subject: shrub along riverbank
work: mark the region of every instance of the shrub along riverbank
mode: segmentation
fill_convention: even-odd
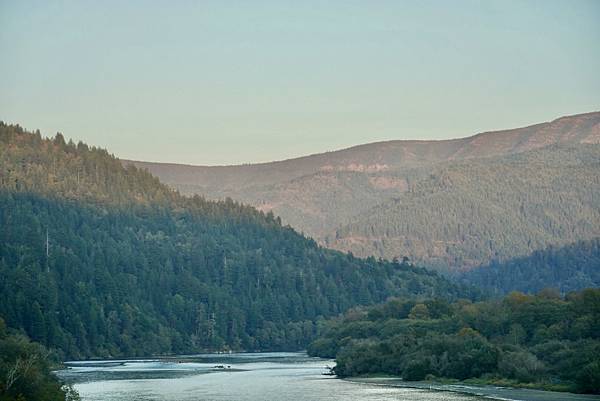
[[[337,358],[336,375],[343,377],[378,374],[389,374],[411,381],[440,378],[481,384],[485,383],[600,394],[600,289],[588,289],[561,297],[556,291],[544,290],[534,297],[514,292],[503,299],[474,303],[467,301],[448,302],[434,299],[420,301],[395,299],[378,306],[351,310],[342,317],[330,321],[322,335],[308,347],[309,355]]]
[[[70,387],[63,385],[56,376],[51,373],[51,365],[58,363],[55,356],[40,344],[31,341],[24,335],[7,329],[3,320],[0,317],[0,401],[22,401],[26,400],[49,401],[74,401],[79,399],[77,393]]]

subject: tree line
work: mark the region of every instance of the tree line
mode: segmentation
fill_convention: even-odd
[[[538,387],[548,389],[596,393],[600,391],[600,289],[588,289],[561,297],[558,291],[545,289],[535,296],[514,292],[502,299],[477,302],[462,300],[453,302],[432,298],[420,300],[395,299],[381,305],[352,309],[339,318],[328,321],[320,337],[308,346],[309,355],[336,358],[335,374],[342,377],[385,373],[401,377],[405,380],[465,380],[472,383],[492,383],[498,385]]]

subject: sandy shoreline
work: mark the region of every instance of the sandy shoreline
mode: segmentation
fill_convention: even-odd
[[[498,400],[517,401],[600,401],[600,395],[577,394],[571,393],[526,389],[502,387],[490,386],[481,386],[458,384],[445,384],[429,382],[407,382],[397,378],[381,377],[383,378],[350,378],[345,380],[358,383],[365,383],[384,386],[414,388],[442,391],[447,391],[480,396],[487,398]]]

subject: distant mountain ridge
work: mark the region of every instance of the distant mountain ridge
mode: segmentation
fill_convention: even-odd
[[[571,222],[577,232],[578,220],[584,218],[596,219],[599,207],[597,198],[598,182],[593,177],[600,174],[596,161],[600,156],[600,111],[558,118],[550,122],[502,131],[487,132],[464,138],[436,141],[389,141],[361,145],[346,149],[277,162],[248,165],[211,167],[124,161],[148,170],[162,181],[186,194],[201,194],[210,199],[231,198],[281,216],[284,222],[318,240],[322,244],[363,256],[374,255],[388,258],[408,256],[418,261],[443,267],[462,268],[489,262],[492,258],[524,255],[551,244],[567,244],[544,223],[546,214],[550,221],[558,215],[562,223]],[[524,230],[529,224],[529,216],[513,212],[530,188],[541,168],[553,172],[545,175],[544,185],[551,185],[553,181],[568,182],[559,154],[570,158],[570,174],[577,178],[569,186],[571,192],[563,202],[556,200],[553,191],[541,188],[543,194],[534,195],[532,201],[540,204],[542,211],[547,203],[549,209],[536,215],[533,230]],[[470,211],[459,206],[466,203],[483,205],[481,215],[486,216],[493,209],[510,221],[504,228],[489,221],[484,227],[477,222],[470,222],[471,230],[455,230],[455,234],[414,237],[415,225],[411,223],[399,230],[398,216],[412,219],[420,205],[436,209],[420,210],[419,226],[424,230],[432,225],[443,227],[441,231],[454,231],[447,226],[456,225],[456,218],[468,218]],[[479,180],[488,183],[487,191],[495,191],[494,182],[503,181],[502,193],[519,195],[507,203],[495,195],[492,204],[478,187]],[[599,233],[592,228],[569,236],[569,242],[592,238]],[[461,235],[483,235],[497,236],[465,242]],[[432,195],[426,191],[435,191],[439,201],[431,203]],[[444,171],[453,171],[454,176],[444,179]],[[499,167],[510,181],[498,176]],[[477,172],[478,167],[487,171],[485,177]],[[448,203],[454,206],[444,215]],[[491,162],[495,169],[483,168]],[[517,157],[531,152],[533,156]],[[465,170],[457,174],[457,167]],[[405,205],[417,208],[408,210]]]
[[[124,163],[131,163],[147,169],[168,184],[201,188],[216,185],[226,188],[242,185],[273,184],[321,172],[363,172],[370,173],[388,171],[446,161],[517,153],[535,149],[553,144],[600,144],[600,111],[558,118],[550,122],[513,129],[480,133],[469,137],[445,140],[399,140],[376,142],[334,151],[279,161],[264,163],[223,166],[201,166],[171,163],[158,163],[141,161],[123,160]],[[248,182],[245,178],[252,178],[253,182]]]

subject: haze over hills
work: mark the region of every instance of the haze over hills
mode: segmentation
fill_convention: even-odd
[[[515,129],[483,133],[465,138],[436,141],[391,141],[368,144],[337,151],[263,164],[212,167],[125,161],[146,169],[162,181],[186,194],[201,194],[210,199],[232,198],[280,216],[284,222],[313,237],[322,244],[359,255],[390,258],[407,256],[414,260],[443,268],[468,268],[494,260],[524,255],[552,244],[565,244],[582,239],[590,239],[600,235],[600,184],[600,111],[559,118],[553,121]]]

